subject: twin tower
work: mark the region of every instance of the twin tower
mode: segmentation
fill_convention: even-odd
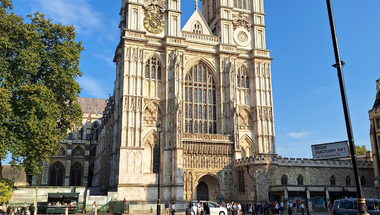
[[[265,29],[263,0],[202,0],[202,11],[195,0],[195,12],[181,29],[181,0],[122,0],[120,14],[120,42],[115,51],[116,75],[114,91],[106,112],[108,121],[102,126],[95,163],[93,186],[98,186],[102,192],[114,192],[118,200],[154,202],[157,200],[158,176],[153,171],[153,150],[156,144],[160,144],[160,156],[161,200],[179,202],[192,199],[217,200],[222,198],[233,199],[236,195],[239,177],[234,166],[235,159],[261,154],[276,154],[275,145],[271,76],[271,58],[265,44]],[[157,124],[162,125],[162,131],[157,131]]]

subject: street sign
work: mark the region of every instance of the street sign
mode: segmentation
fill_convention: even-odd
[[[340,141],[342,142],[337,142],[321,144],[313,145],[311,146],[313,158],[314,160],[329,159],[333,159],[337,158],[348,157],[350,156],[348,146],[348,142],[346,141]]]
[[[153,173],[159,173],[159,156],[160,158],[159,153],[160,153],[159,151],[159,147],[157,144],[154,146],[153,153]]]

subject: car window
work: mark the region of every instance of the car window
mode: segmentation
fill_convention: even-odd
[[[210,202],[209,203],[209,207],[215,207],[214,203]]]
[[[373,201],[371,200],[366,200],[367,210],[374,210],[374,208]]]
[[[343,201],[342,203],[341,201],[338,207],[344,209],[354,209],[354,206],[352,201]]]
[[[380,201],[378,200],[374,200],[374,210],[379,211],[380,203]]]

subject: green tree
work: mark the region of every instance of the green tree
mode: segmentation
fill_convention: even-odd
[[[356,156],[357,155],[365,155],[366,154],[368,150],[367,150],[365,145],[360,146],[362,147],[355,145]]]
[[[8,179],[4,178],[0,176],[0,205],[2,205],[6,203],[8,203],[11,198],[12,194],[12,182]]]
[[[27,23],[21,16],[14,14],[11,0],[0,0],[0,137],[0,165],[6,154],[11,153],[12,158],[11,165],[21,165],[28,174],[37,175],[41,170],[41,165],[43,161],[49,162],[51,156],[58,153],[60,146],[60,140],[66,136],[72,125],[79,124],[82,116],[82,111],[77,101],[80,91],[80,86],[75,80],[82,75],[79,68],[80,53],[83,49],[81,42],[74,41],[76,35],[74,26],[65,26],[53,23],[42,14],[37,12],[33,15],[28,15]]]

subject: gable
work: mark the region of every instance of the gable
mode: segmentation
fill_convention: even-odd
[[[187,22],[183,28],[182,31],[191,32],[200,34],[211,35],[211,36],[213,35],[211,30],[209,26],[201,13],[198,8],[197,8]]]

